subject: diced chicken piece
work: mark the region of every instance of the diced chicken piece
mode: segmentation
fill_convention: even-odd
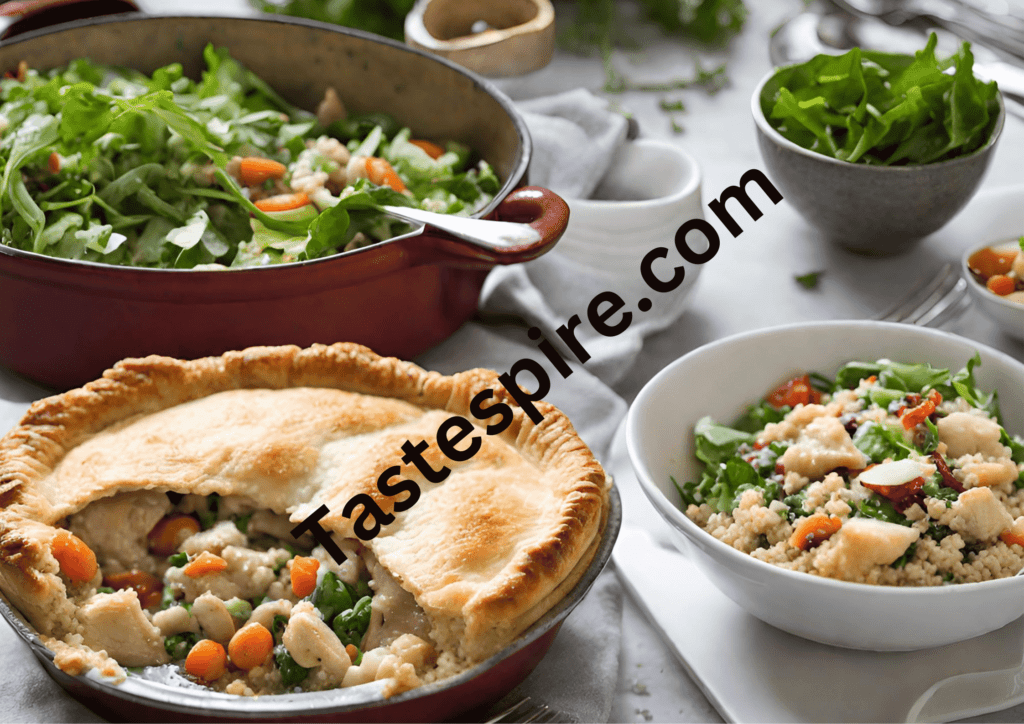
[[[343,645],[334,632],[317,614],[311,603],[303,601],[294,607],[283,637],[283,643],[295,661],[301,666],[308,668],[320,666],[332,684],[341,685],[351,665],[351,660]]]
[[[994,540],[1004,531],[1010,528],[1014,522],[1010,514],[989,487],[971,488],[960,495],[951,508],[954,516],[949,526],[968,542]]]
[[[159,628],[162,634],[166,637],[186,632],[199,633],[199,621],[182,606],[172,606],[167,609],[158,612],[153,615],[153,624]]]
[[[917,529],[870,518],[854,518],[846,521],[840,530],[829,539],[814,560],[814,566],[823,576],[856,581],[874,566],[890,564],[903,555],[911,544],[918,540],[920,534]]]
[[[820,477],[839,467],[862,468],[866,465],[866,459],[863,453],[855,447],[849,435],[837,418],[829,416],[822,416],[814,419],[802,430],[798,438],[783,454],[780,460],[786,472],[794,472],[811,479]]]
[[[977,486],[996,487],[1016,480],[1019,474],[1016,464],[1009,458],[1005,458],[990,462],[967,462],[962,465],[962,469],[965,475],[965,482],[970,482]]]
[[[954,412],[936,422],[940,441],[946,443],[948,456],[953,458],[980,453],[988,457],[1007,457],[1007,450],[1000,442],[1000,426],[993,420],[966,412]]]
[[[375,680],[380,666],[384,659],[390,655],[389,647],[379,647],[364,652],[359,666],[351,666],[346,673],[342,683],[343,688],[364,684]]]
[[[148,620],[142,610],[136,592],[130,588],[109,594],[97,594],[80,607],[78,617],[83,625],[83,642],[95,651],[105,650],[107,654],[124,666],[160,665],[169,661],[169,657],[164,648],[160,629]]]
[[[278,599],[280,600],[267,601],[255,608],[249,620],[250,623],[254,622],[259,623],[269,630],[273,632],[273,620],[275,616],[283,616],[287,619],[290,616],[292,608],[292,603],[286,599]]]
[[[333,87],[327,87],[324,97],[317,108],[316,116],[318,121],[321,125],[326,127],[335,121],[344,119],[346,116],[346,111],[337,93]]]
[[[136,491],[98,500],[92,503],[72,518],[71,529],[96,555],[98,563],[105,573],[117,573],[133,569],[138,569],[148,573],[155,573],[155,561],[149,556],[147,535],[173,506],[164,493],[155,491]]]
[[[196,618],[204,634],[209,638],[221,644],[227,644],[235,632],[234,622],[224,602],[216,596],[206,593],[196,598],[191,611],[192,615]]]
[[[196,534],[188,538],[179,546],[179,550],[187,553],[191,556],[196,556],[205,550],[219,556],[227,546],[247,546],[247,538],[232,521],[221,521],[208,530]]]
[[[826,407],[819,404],[810,404],[808,405],[799,405],[782,421],[778,423],[769,423],[758,436],[758,441],[763,444],[780,441],[796,439],[807,425],[814,420],[828,414]]]

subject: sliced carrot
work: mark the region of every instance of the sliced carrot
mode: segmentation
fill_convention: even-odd
[[[248,670],[263,664],[272,652],[274,645],[273,636],[268,629],[258,622],[251,622],[235,632],[229,643],[228,650],[231,662],[239,668]]]
[[[61,530],[54,537],[51,543],[51,551],[58,562],[61,570],[73,583],[80,583],[91,581],[96,574],[98,569],[97,559],[92,550],[79,538],[66,530]]]
[[[359,654],[359,650],[355,645],[351,644],[347,644],[345,648],[348,655],[351,661],[354,663]]]
[[[972,254],[968,260],[968,267],[986,280],[995,275],[1004,275],[1009,271],[1018,252],[1014,250],[998,250],[987,247]]]
[[[130,571],[104,576],[102,585],[118,590],[129,588],[135,590],[138,595],[142,608],[149,608],[160,604],[162,599],[163,583],[158,577],[136,569]]]
[[[821,544],[841,528],[842,522],[839,518],[827,516],[823,514],[816,514],[801,519],[797,522],[794,531],[789,540],[789,544],[801,550],[807,550]]]
[[[803,375],[792,379],[780,386],[766,397],[766,401],[774,407],[779,408],[786,406],[794,407],[798,404],[815,404],[820,402],[821,394],[811,386],[809,376]]]
[[[306,193],[301,193],[286,194],[278,195],[266,198],[255,202],[255,206],[262,211],[267,212],[273,212],[286,211],[300,208],[309,204],[310,200]]]
[[[429,141],[424,140],[410,139],[409,143],[418,147],[425,151],[431,158],[435,160],[445,153],[445,150],[439,145]]]
[[[320,563],[316,558],[296,556],[292,561],[291,570],[291,583],[293,592],[298,598],[303,598],[311,594],[317,585],[317,574]]]
[[[374,157],[368,157],[366,163],[367,176],[371,182],[379,186],[390,186],[394,191],[403,192],[406,190],[406,186],[389,162],[382,158]]]
[[[224,559],[207,551],[203,551],[197,558],[186,565],[183,569],[185,575],[194,578],[201,576],[220,572],[226,569],[228,565]]]
[[[240,160],[239,167],[239,179],[245,186],[258,186],[269,180],[274,180],[283,178],[287,172],[287,167],[282,163],[269,159],[257,157],[247,157]]]
[[[224,647],[220,644],[207,638],[198,642],[191,650],[187,656],[185,664],[185,669],[188,674],[204,681],[211,682],[219,678],[226,672],[227,658]]]
[[[986,283],[986,287],[994,293],[1000,296],[1005,296],[1015,291],[1016,285],[1014,279],[1002,274],[999,274],[989,277]]]
[[[48,169],[51,174],[57,174],[61,168],[61,159],[59,154],[55,151],[50,154],[48,161]]]
[[[155,555],[166,556],[171,555],[185,539],[199,532],[201,528],[199,521],[190,515],[182,514],[172,514],[161,519],[147,535],[149,551]]]

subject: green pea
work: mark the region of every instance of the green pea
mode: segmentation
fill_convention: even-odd
[[[102,593],[109,594],[114,592],[113,588],[101,586],[97,588],[97,593]]]
[[[169,656],[174,660],[179,660],[186,657],[196,642],[196,635],[190,632],[167,637],[164,642],[165,649]]]
[[[169,556],[168,561],[169,565],[173,567],[184,567],[188,562],[188,554],[184,552],[179,552]]]
[[[372,599],[367,595],[357,601],[354,607],[337,615],[333,623],[333,629],[343,644],[352,644],[358,647],[369,626],[371,615],[371,607]]]
[[[238,598],[234,598],[226,602],[226,607],[229,613],[232,617],[241,621],[247,621],[252,614],[253,608],[249,602],[243,599]]]
[[[335,616],[341,612],[351,608],[353,604],[352,599],[344,583],[340,581],[333,572],[327,572],[311,596],[311,602],[321,612],[324,621],[330,625]]]
[[[293,686],[301,682],[308,676],[309,670],[298,665],[293,658],[287,651],[284,646],[279,646],[275,648],[275,661],[280,672],[283,685],[287,687]]]

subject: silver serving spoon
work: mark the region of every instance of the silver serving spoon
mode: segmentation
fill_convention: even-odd
[[[541,234],[529,224],[479,219],[431,212],[413,208],[393,206],[383,206],[384,211],[389,215],[416,225],[428,224],[464,240],[483,246],[499,250],[516,248],[537,242],[541,239]]]
[[[824,15],[810,12],[798,15],[780,27],[771,38],[769,46],[770,59],[775,65],[782,66],[804,62],[819,54],[840,54],[855,46],[889,52],[912,53],[924,46],[925,38],[922,32],[906,27],[894,27],[881,22],[843,14]],[[1007,111],[1024,118],[1024,69],[997,59],[983,48],[974,48],[976,60],[974,67],[975,74],[984,80],[995,80],[1007,101]]]

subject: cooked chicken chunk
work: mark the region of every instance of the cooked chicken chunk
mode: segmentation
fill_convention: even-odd
[[[793,472],[811,479],[818,478],[839,467],[856,468],[863,468],[867,462],[863,453],[855,447],[847,431],[837,418],[829,416],[821,416],[812,420],[800,433],[797,439],[783,454],[780,460],[787,473]]]
[[[301,602],[293,608],[283,638],[283,643],[298,665],[308,668],[319,666],[335,685],[340,685],[351,665],[351,660],[343,645],[334,632],[317,614],[313,606],[308,602]]]
[[[136,592],[130,588],[109,594],[97,594],[79,608],[79,619],[84,626],[83,636],[85,644],[95,651],[104,650],[123,666],[140,666],[165,664],[170,659],[164,649],[161,631],[148,620],[142,610]]]
[[[982,487],[968,490],[961,494],[951,507],[955,515],[949,526],[968,542],[993,540],[1013,525],[1014,521],[1010,514],[990,489]]]
[[[920,537],[919,530],[897,524],[869,518],[853,518],[844,522],[843,526],[823,545],[813,564],[822,575],[849,580],[858,580],[873,566],[890,564],[906,552],[907,548]]]
[[[1007,450],[1000,442],[1000,426],[993,420],[974,414],[963,412],[954,412],[936,422],[940,441],[947,445],[947,455],[953,458],[979,453],[989,457],[1007,457]]]

